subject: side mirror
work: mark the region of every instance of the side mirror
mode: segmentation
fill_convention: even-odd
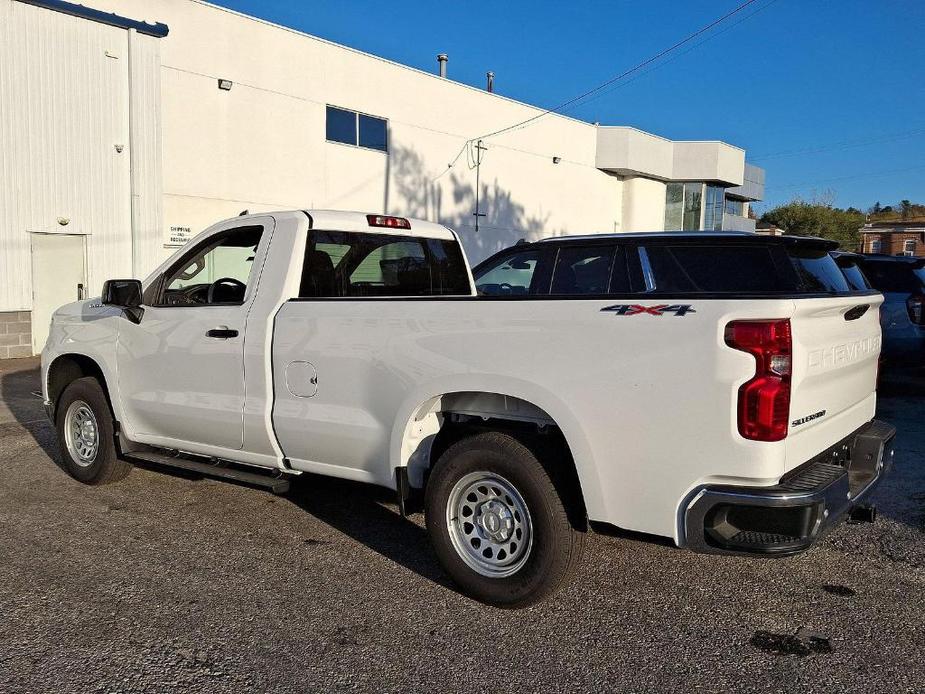
[[[102,291],[102,304],[115,306],[123,308],[139,308],[142,303],[142,286],[140,281],[135,279],[105,280]]]
[[[142,301],[142,283],[136,279],[118,279],[104,281],[101,299],[101,304],[118,307],[124,309],[125,316],[131,321],[136,324],[140,322],[144,312],[141,307]]]

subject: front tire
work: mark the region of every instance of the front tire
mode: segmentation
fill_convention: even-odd
[[[74,381],[67,386],[60,398],[56,412],[56,424],[59,446],[64,467],[71,476],[84,483],[94,485],[110,483],[123,479],[131,470],[131,464],[119,459],[115,443],[114,420],[105,394],[99,382],[94,377],[84,377]]]
[[[444,568],[465,593],[485,603],[506,608],[521,608],[540,601],[566,585],[580,564],[585,534],[574,527],[550,472],[528,448],[511,436],[496,431],[465,438],[449,448],[434,466],[426,488],[425,511],[428,531],[435,551]]]

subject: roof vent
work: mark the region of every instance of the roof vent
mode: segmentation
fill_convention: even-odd
[[[447,70],[448,54],[442,53],[437,55],[437,59],[439,66],[439,77],[446,78],[447,74]]]

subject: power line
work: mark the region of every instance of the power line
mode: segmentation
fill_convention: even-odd
[[[613,87],[586,100],[582,103],[574,105],[565,110],[570,111],[579,106],[583,106],[628,85],[640,78],[665,66],[686,55],[707,42],[727,32],[758,14],[774,4],[778,0],[770,0],[764,5],[759,7],[752,12],[723,28],[711,34],[695,44],[654,66]]]
[[[481,135],[475,139],[485,139],[531,123],[550,114],[555,113],[598,92],[647,66],[684,45],[735,15],[758,0],[748,0],[724,15],[706,25],[672,45],[620,74],[589,90],[551,109],[546,110],[525,120],[489,133]]]
[[[899,140],[925,134],[925,128],[914,129],[870,138],[840,141],[807,148],[774,152],[767,154],[748,157],[754,161],[762,161],[779,158],[832,151],[839,151]]]
[[[813,181],[806,181],[801,183],[770,186],[766,187],[766,190],[790,189],[825,183],[839,182],[843,181],[873,178],[925,169],[925,165],[918,165],[904,168],[875,172],[868,172],[847,176],[824,179],[820,179]]]
[[[557,113],[570,106],[575,105],[625,78],[630,75],[655,62],[698,37],[708,32],[756,2],[758,0],[747,0],[735,8],[680,40],[674,44],[599,85],[550,109],[545,110],[538,114],[519,122],[492,132],[466,140],[443,172],[432,180],[436,181],[440,178],[456,164],[460,157],[473,142],[524,127],[552,113]],[[765,8],[777,0],[772,0],[763,7],[736,23],[736,25]],[[723,30],[700,42],[691,49],[720,34]]]

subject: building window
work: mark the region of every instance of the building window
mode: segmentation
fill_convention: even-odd
[[[903,255],[908,256],[914,256],[916,249],[916,239],[906,239],[903,243]]]
[[[728,197],[725,200],[725,213],[729,215],[742,217],[745,216],[744,209],[744,201]]]
[[[671,182],[666,185],[666,200],[665,229],[671,231],[695,231],[701,229],[701,218],[704,184],[700,182]]]
[[[681,230],[682,226],[683,212],[683,198],[684,184],[671,182],[666,185],[666,198],[665,231],[672,231]]]
[[[874,238],[870,240],[869,249],[870,253],[878,254],[882,252],[882,246],[880,238]]]
[[[385,119],[332,106],[326,106],[326,137],[328,141],[351,145],[384,152],[388,152],[388,125]]]
[[[701,213],[703,193],[703,184],[696,182],[689,182],[684,184],[684,209],[682,229],[686,231],[693,231],[700,230],[701,226]]]
[[[703,229],[708,230],[719,231],[723,229],[724,195],[725,190],[723,186],[711,184],[706,184],[706,204],[704,210],[704,220]]]

